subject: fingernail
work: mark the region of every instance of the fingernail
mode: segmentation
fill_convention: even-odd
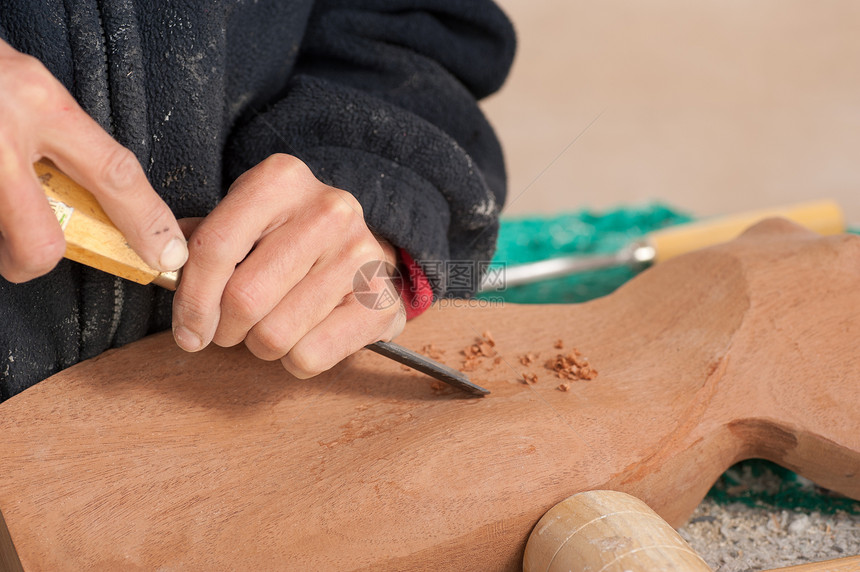
[[[161,254],[159,261],[162,269],[169,271],[177,270],[182,267],[187,260],[188,256],[188,252],[186,242],[179,238],[173,238],[166,246]]]
[[[203,348],[202,340],[199,336],[192,332],[184,326],[179,326],[174,328],[174,337],[178,345],[184,350],[190,352],[194,352]]]

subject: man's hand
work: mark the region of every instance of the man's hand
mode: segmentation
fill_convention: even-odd
[[[222,201],[195,229],[189,240],[190,256],[174,301],[174,333],[177,343],[187,351],[199,351],[211,342],[221,346],[233,346],[243,341],[252,353],[263,360],[280,360],[286,369],[298,378],[307,378],[326,370],[365,345],[380,340],[389,340],[401,332],[405,324],[405,311],[399,299],[383,309],[369,309],[353,296],[353,278],[364,263],[397,260],[393,247],[380,243],[366,226],[359,203],[350,193],[322,184],[298,158],[275,154],[238,178]],[[380,293],[386,286],[384,279],[375,279],[369,286]]]
[[[23,282],[48,273],[63,256],[66,247],[63,235],[31,165],[46,156],[70,177],[90,190],[135,251],[152,267],[162,271],[176,270],[186,261],[187,251],[181,231],[169,208],[151,187],[137,159],[130,151],[119,144],[82,110],[70,94],[37,59],[19,52],[0,39],[0,275],[12,282]]]

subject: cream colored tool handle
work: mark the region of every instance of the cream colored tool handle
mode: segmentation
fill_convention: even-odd
[[[712,570],[670,525],[639,499],[625,493],[605,490],[594,490],[573,495],[550,509],[536,525],[527,542],[523,565],[524,572],[568,572],[572,571],[627,572],[708,572]],[[844,572],[860,570],[860,556],[850,557],[776,569],[770,572]]]
[[[610,572],[634,571],[641,572],[658,570],[668,572],[710,572],[711,568],[680,536],[677,532],[642,501],[628,494],[614,491],[598,490],[580,493],[572,496],[550,509],[536,525],[527,542],[523,565],[524,572],[561,572],[587,570]]]
[[[49,162],[42,160],[33,165],[44,191],[63,229],[66,241],[65,257],[80,263],[141,284],[153,283],[174,290],[178,279],[178,272],[161,273],[147,265],[130,247],[122,234],[114,225],[91,193],[65,175]]]
[[[739,235],[750,226],[764,219],[778,217],[789,219],[821,234],[839,234],[845,232],[845,220],[841,209],[835,201],[823,200],[774,209],[748,212],[736,215],[731,215],[673,227],[651,233],[647,237],[648,244],[655,249],[654,263],[661,262],[684,253],[731,240]]]

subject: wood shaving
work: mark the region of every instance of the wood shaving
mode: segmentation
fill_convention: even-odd
[[[448,385],[441,381],[437,380],[431,382],[430,386],[433,391],[436,392],[441,392],[447,389]]]
[[[531,385],[535,384],[538,382],[538,378],[536,374],[532,374],[524,373],[522,374],[523,382],[524,384]]]
[[[468,372],[475,371],[481,363],[481,360],[477,358],[473,358],[467,357],[460,368],[461,372]]]
[[[492,346],[488,343],[480,343],[479,346],[481,355],[488,357],[492,357],[496,355],[496,353]]]
[[[433,343],[422,346],[421,353],[432,359],[436,360],[440,360],[445,351],[444,349],[436,347]]]
[[[529,365],[536,361],[538,355],[530,352],[519,358],[520,363],[525,366]]]
[[[555,342],[554,347],[557,349],[563,349],[563,341],[560,339],[559,339]]]
[[[564,392],[568,392],[570,388],[570,383],[566,382],[559,384],[557,387],[558,390]]]
[[[461,371],[474,371],[482,362],[484,357],[496,357],[498,352],[494,349],[495,341],[490,331],[485,331],[481,337],[476,338],[475,342],[462,350],[462,352],[465,357]]]
[[[575,348],[566,355],[559,354],[554,358],[547,361],[545,364],[546,369],[555,372],[556,376],[561,379],[572,380],[591,380],[597,377],[598,371],[589,365],[587,358],[582,357],[581,353]]]

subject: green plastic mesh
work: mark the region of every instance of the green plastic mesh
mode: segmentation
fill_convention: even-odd
[[[503,261],[509,265],[537,261],[556,256],[600,254],[614,252],[647,233],[664,227],[691,221],[691,216],[659,203],[655,203],[600,212],[586,210],[545,217],[503,218],[494,265]],[[860,503],[824,490],[792,472],[765,460],[749,460],[735,465],[723,474],[709,492],[709,497],[720,503],[742,502],[749,505],[785,509],[817,510],[827,514],[842,510],[860,515]],[[585,301],[608,294],[634,276],[634,271],[627,268],[613,268],[571,276],[480,295],[515,303],[572,303]]]
[[[751,506],[785,509],[801,509],[807,512],[815,511],[830,514],[841,511],[860,515],[860,503],[823,488],[789,470],[768,461],[755,459],[736,464],[722,475],[710,490],[708,496],[719,503],[725,504],[739,502]]]
[[[601,213],[586,211],[562,214],[550,217],[533,217],[502,220],[495,263],[502,261],[511,265],[537,261],[556,256],[602,254],[614,252],[647,233],[664,227],[691,221],[691,217],[660,204],[651,204],[638,207],[618,209]],[[566,303],[586,301],[609,293],[634,276],[634,272],[628,268],[619,267],[560,278],[539,283],[510,288],[505,291],[488,293],[485,297],[502,298],[507,302],[524,303]]]

